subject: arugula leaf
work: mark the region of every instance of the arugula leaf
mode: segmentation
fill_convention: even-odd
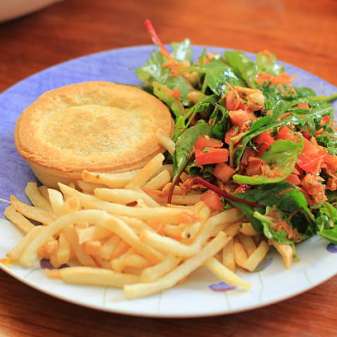
[[[202,71],[205,75],[204,81],[202,86],[202,90],[204,93],[208,87],[214,94],[221,96],[226,89],[226,84],[229,83],[236,86],[238,85],[242,85],[242,81],[237,77],[231,68],[220,60],[215,59],[210,62],[202,66]]]
[[[275,55],[271,53],[261,52],[256,54],[256,64],[258,72],[264,72],[269,73],[273,75],[278,75],[282,72],[284,71],[284,67],[278,64]]]
[[[171,89],[175,89],[179,90],[180,95],[182,96],[178,99],[182,101],[183,105],[188,105],[189,101],[187,97],[189,92],[195,89],[192,86],[184,77],[180,76],[175,76],[177,77],[169,77],[166,81],[165,85],[169,88]]]
[[[295,87],[296,94],[298,98],[300,98],[316,96],[316,95],[315,91],[310,88],[306,87],[297,87],[296,89]]]
[[[211,127],[211,136],[215,138],[223,140],[222,139],[224,138],[224,134],[228,127],[228,118],[229,114],[227,109],[222,105],[217,103],[211,115],[210,114],[209,123]]]
[[[256,81],[255,83],[257,72],[258,72],[257,68],[256,63],[251,60],[241,52],[232,50],[234,51],[225,51],[224,56],[226,62],[233,70],[236,75],[243,79],[248,86],[254,88],[256,87]]]
[[[179,98],[174,97],[172,91],[169,87],[158,82],[153,82],[153,92],[155,96],[156,96],[162,101],[167,104],[175,116],[179,116],[184,114],[184,108],[182,103]]]
[[[337,134],[334,132],[329,133],[325,132],[322,134],[315,138],[319,144],[325,147],[329,153],[333,155],[337,155]]]
[[[263,233],[268,239],[273,240],[279,243],[284,244],[291,244],[294,242],[287,238],[287,233],[283,230],[277,231],[272,228],[273,223],[271,218],[256,211],[253,214],[254,217],[259,220],[262,225],[263,229]]]
[[[204,135],[210,135],[210,126],[203,120],[199,120],[195,125],[187,129],[177,138],[174,156],[173,157],[173,183],[175,183],[185,168],[193,153],[193,148],[195,143],[199,136]]]
[[[171,44],[172,50],[172,55],[176,60],[181,61],[192,61],[192,54],[193,54],[191,46],[191,42],[189,39],[185,39],[182,41],[177,43],[177,42]]]
[[[147,62],[143,66],[136,69],[136,73],[137,77],[147,85],[151,86],[153,81],[161,83],[165,83],[169,76],[170,76],[170,72],[168,68],[164,67],[163,66],[165,62],[165,58],[163,56],[159,51],[154,51],[151,55]]]
[[[327,239],[332,242],[337,244],[337,209],[331,204],[327,202],[323,203],[319,210],[318,215],[316,219],[316,222],[319,229],[319,235]]]
[[[296,143],[291,141],[285,140],[276,140],[264,154],[262,158],[271,168],[275,172],[275,176],[271,177],[265,176],[263,175],[247,176],[236,174],[233,177],[234,182],[241,184],[257,185],[275,183],[283,180],[289,176],[294,169],[298,156],[303,148],[303,143]]]

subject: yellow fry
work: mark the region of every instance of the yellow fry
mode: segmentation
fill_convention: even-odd
[[[52,209],[55,214],[59,216],[63,214],[64,214],[64,200],[63,196],[61,192],[57,190],[48,188],[48,192],[49,198]]]
[[[290,268],[293,262],[293,257],[294,255],[293,250],[291,246],[286,244],[281,244],[274,241],[272,241],[272,244],[281,256],[283,260],[283,262],[286,268]]]
[[[234,241],[232,238],[232,240],[228,242],[228,243],[224,248],[222,252],[222,261],[223,265],[229,269],[233,272],[236,270],[236,265],[234,255]]]
[[[47,242],[43,245],[44,246],[39,247],[38,252],[37,251],[39,257],[42,258],[49,258],[54,254],[55,254],[58,248],[58,241],[55,239],[51,239]]]
[[[17,245],[8,252],[7,255],[8,258],[13,261],[17,261],[25,250],[26,248],[29,244],[45,227],[41,226],[35,226],[19,241]]]
[[[161,130],[158,130],[156,133],[157,141],[158,139],[159,144],[163,146],[171,155],[174,154],[175,150],[175,144],[173,140]]]
[[[38,187],[40,193],[48,202],[49,204],[49,200],[48,187],[43,185]]]
[[[166,169],[165,169],[148,181],[144,186],[144,188],[152,189],[154,190],[158,190],[162,189],[165,185],[171,181],[171,177],[170,172]]]
[[[172,200],[172,204],[183,205],[194,205],[199,202],[200,202],[202,194],[196,193],[192,194],[191,192],[191,194],[181,195],[173,195]]]
[[[245,262],[243,267],[251,272],[255,270],[257,266],[261,263],[267,254],[270,246],[264,241],[261,241],[259,245],[256,249],[248,258]]]
[[[25,204],[12,195],[10,198],[11,203],[17,211],[26,217],[41,223],[45,225],[47,225],[54,221],[55,217],[55,215],[43,209]]]
[[[67,283],[74,284],[91,285],[100,286],[115,287],[120,288],[124,286],[124,285],[136,283],[139,279],[136,275],[124,274],[116,272],[111,270],[98,268],[85,267],[79,266],[81,267],[73,267],[63,268],[57,271],[46,271],[47,276],[54,278],[59,278]]]
[[[17,212],[13,205],[9,205],[5,210],[4,213],[5,217],[15,225],[20,231],[24,233],[28,233],[34,226],[28,219],[24,217],[21,213]]]
[[[115,260],[111,261],[111,268],[115,270],[121,272],[130,267],[133,268],[139,269],[143,269],[149,266],[149,262],[143,257],[139,255],[132,253],[128,253]]]
[[[177,258],[173,256],[167,256],[164,260],[156,265],[147,268],[143,270],[140,276],[140,282],[144,282],[146,283],[155,281],[172,270],[179,264],[180,260]]]
[[[63,233],[61,233],[58,240],[59,244],[58,245],[58,249],[56,253],[56,257],[58,262],[58,266],[60,266],[69,262],[71,255],[71,248],[70,244]]]
[[[96,188],[94,192],[96,197],[102,200],[125,205],[138,200],[139,199],[143,200],[147,206],[152,207],[156,207],[160,205],[151,197],[142,191],[138,191],[125,189],[116,189],[100,188]]]
[[[37,187],[37,183],[33,182],[28,182],[25,188],[25,192],[27,196],[33,205],[47,211],[51,211],[51,206],[49,202],[40,192],[39,188]]]
[[[164,158],[163,154],[159,153],[146,164],[137,174],[126,186],[126,188],[131,188],[131,189],[143,187],[145,183],[155,175],[161,170],[163,164]]]
[[[59,184],[60,188],[65,195],[76,196],[80,199],[81,204],[83,208],[104,210],[114,215],[126,216],[131,217],[135,217],[144,220],[159,220],[163,223],[178,223],[186,221],[190,221],[194,218],[192,210],[182,209],[178,209],[166,207],[159,207],[147,209],[148,208],[139,208],[126,206],[108,202],[100,200],[93,196],[82,193],[63,184]]]
[[[102,245],[99,250],[99,254],[100,258],[107,260],[110,260],[112,255],[112,254],[117,247],[120,242],[120,238],[119,237],[114,235],[115,236],[113,236],[105,242]]]
[[[243,246],[248,256],[250,256],[256,249],[256,245],[254,241],[251,237],[243,235],[239,235],[238,238],[240,242]]]
[[[241,222],[240,231],[241,233],[247,236],[256,236],[258,234],[253,227],[251,223],[247,222],[243,222],[242,224]]]
[[[245,268],[245,264],[247,260],[248,257],[247,254],[242,245],[237,239],[234,239],[234,255],[235,263],[239,266],[243,268]]]
[[[216,258],[212,257],[206,261],[205,266],[218,278],[228,284],[242,289],[247,290],[251,287],[250,283],[244,280],[239,277],[229,269],[219,262]]]
[[[176,268],[161,278],[154,282],[146,283],[141,283],[133,285],[128,285],[124,286],[124,293],[127,299],[137,298],[151,295],[172,287],[185,278],[194,271],[204,264],[207,260],[215,255],[222,249],[229,239],[224,232],[220,232],[215,238],[204,246],[197,254],[190,258],[186,260]]]
[[[86,171],[83,171],[81,176],[84,181],[87,182],[96,184],[100,184],[113,188],[120,188],[124,187],[128,183],[137,175],[138,171],[133,171],[117,173],[105,173],[91,172],[84,170]]]
[[[94,191],[95,189],[103,186],[102,184],[97,184],[81,181],[77,181],[76,184],[82,192],[90,194],[94,194]]]
[[[239,223],[235,223],[225,228],[225,230],[226,234],[232,237],[236,236],[239,231],[240,228],[240,224]]]
[[[101,242],[96,240],[97,241],[91,240],[93,241],[88,241],[83,244],[83,250],[86,254],[95,257],[93,256],[99,255],[100,249],[102,245]]]

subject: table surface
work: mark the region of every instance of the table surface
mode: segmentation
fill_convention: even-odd
[[[132,0],[115,1],[99,0],[67,0],[25,17],[0,25],[0,91],[29,75],[59,62],[90,53],[108,49],[150,43],[149,38],[143,28],[143,21],[147,17],[152,19],[162,39],[167,42],[188,37],[195,43],[235,48],[255,52],[266,48],[276,53],[280,59],[305,69],[337,85],[336,71],[337,67],[337,0],[234,0],[195,1],[191,0],[142,1]],[[222,336],[226,337],[255,336],[324,337],[337,336],[337,305],[337,277],[304,294],[278,304],[246,313],[210,318],[182,320],[167,320],[135,318],[98,312],[59,301],[36,291],[0,272],[0,336],[72,336],[129,336],[145,337],[160,336]]]

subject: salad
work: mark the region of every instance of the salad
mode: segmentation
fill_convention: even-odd
[[[193,61],[191,43],[188,39],[172,44],[170,50],[161,42],[151,23],[148,19],[145,24],[158,50],[154,51],[146,63],[136,70],[138,78],[144,83],[144,87],[168,106],[175,121],[174,135],[175,150],[173,154],[166,153],[166,161],[173,164],[173,181],[167,195],[169,202],[174,189],[191,190],[204,189],[203,201],[214,210],[237,207],[254,228],[270,242],[289,247],[295,252],[295,245],[317,234],[333,243],[337,243],[337,136],[332,101],[337,99],[337,94],[329,96],[319,96],[311,88],[294,86],[292,77],[268,50],[257,53],[255,60],[250,59],[242,51],[229,50],[220,55],[213,54],[204,50],[197,59]]]

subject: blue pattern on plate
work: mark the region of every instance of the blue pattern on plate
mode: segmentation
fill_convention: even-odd
[[[140,46],[136,47],[125,48],[108,51],[82,57],[54,66],[25,79],[7,90],[0,95],[0,137],[1,141],[0,152],[0,198],[8,199],[10,194],[16,194],[20,199],[25,200],[24,189],[26,182],[35,178],[23,159],[19,157],[16,151],[13,136],[16,120],[22,111],[44,92],[51,89],[73,83],[94,80],[100,80],[117,82],[136,85],[140,84],[134,72],[135,68],[143,65],[153,50],[153,46]],[[295,76],[295,84],[311,87],[319,94],[330,94],[337,91],[337,88],[323,80],[296,67],[285,64],[285,70]],[[194,50],[196,58],[200,53],[203,47],[195,45]],[[211,52],[222,53],[224,49],[208,47]],[[0,200],[0,215],[7,205]],[[252,57],[252,54],[247,54]]]
[[[233,290],[235,289],[235,287],[227,284],[221,281],[221,282],[216,283],[212,284],[211,283],[208,287],[212,290],[218,292],[223,292]]]
[[[329,243],[326,248],[327,248],[327,251],[331,253],[337,253],[337,244]]]

